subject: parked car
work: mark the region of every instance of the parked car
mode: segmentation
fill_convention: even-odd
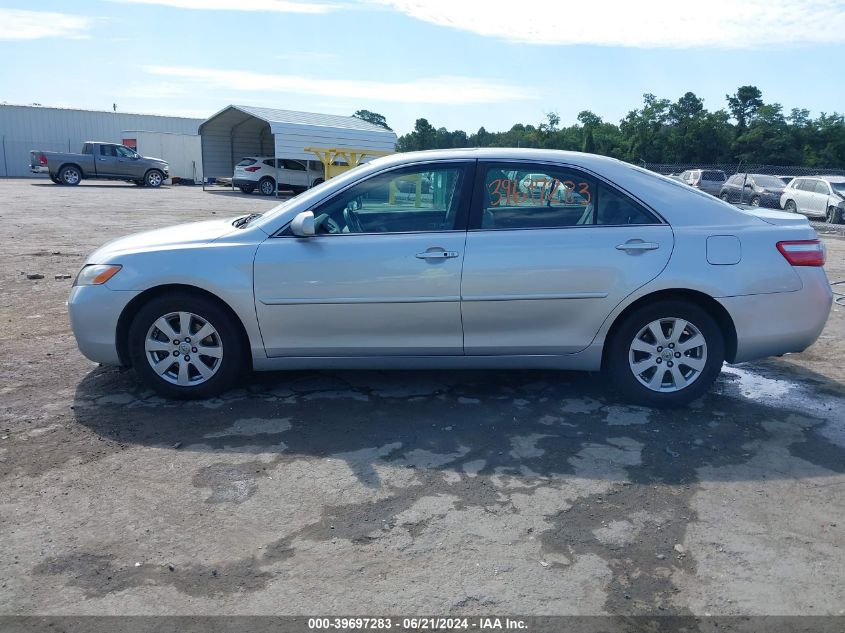
[[[724,171],[711,169],[695,169],[682,172],[680,178],[690,186],[701,190],[715,196],[719,194],[722,186],[726,179],[726,175]]]
[[[780,197],[786,186],[777,176],[758,174],[738,173],[730,177],[724,184],[719,192],[719,196],[722,200],[733,203],[738,202],[746,202],[753,206],[780,209]]]
[[[257,188],[262,195],[270,196],[276,194],[276,178],[278,177],[279,189],[288,189],[298,193],[324,182],[324,171],[322,165],[319,161],[302,161],[262,156],[251,156],[242,158],[235,167],[233,179],[233,184],[245,193],[251,193]]]
[[[34,173],[47,173],[54,183],[64,185],[77,185],[84,179],[124,180],[142,186],[159,187],[169,176],[169,166],[167,162],[158,158],[140,156],[137,152],[120,144],[89,141],[83,144],[81,153],[48,152],[35,150],[30,152],[30,170]]]
[[[338,176],[264,213],[160,229],[112,241],[90,255],[75,281],[68,303],[72,327],[82,354],[101,364],[132,366],[139,377],[167,398],[205,398],[231,387],[246,371],[315,368],[547,368],[604,371],[622,395],[634,402],[668,406],[686,403],[706,393],[725,361],[739,362],[804,350],[817,339],[828,317],[833,297],[823,267],[826,252],[805,217],[773,210],[742,211],[713,197],[624,162],[594,155],[550,150],[490,148],[402,153],[380,158]],[[538,172],[575,185],[582,196],[580,204],[507,196],[502,185]],[[428,194],[396,195],[395,182],[421,178],[431,182]]]
[[[788,185],[795,177],[793,176],[779,175],[775,176],[780,179],[783,183]]]
[[[843,223],[845,219],[845,177],[815,176],[817,177],[797,178],[788,185],[781,196],[780,203],[783,209],[790,212],[797,212],[808,216],[823,217],[830,223]]]

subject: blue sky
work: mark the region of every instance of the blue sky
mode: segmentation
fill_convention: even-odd
[[[537,123],[554,110],[567,125],[586,108],[615,123],[648,92],[675,100],[688,90],[696,93],[710,110],[726,106],[724,95],[747,83],[760,87],[767,102],[810,109],[811,113],[845,111],[845,82],[841,81],[845,38],[845,0],[710,0],[687,12],[668,0],[566,2],[559,0],[482,1],[474,0],[379,0],[307,2],[296,0],[86,0],[77,2],[0,0],[0,102],[105,109],[116,103],[120,111],[205,117],[232,103],[342,114],[364,108],[382,113],[399,134],[409,131],[419,116],[446,128],[504,130],[516,122]]]

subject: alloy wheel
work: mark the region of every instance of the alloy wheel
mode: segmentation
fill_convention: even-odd
[[[190,312],[179,311],[161,315],[150,327],[144,341],[145,355],[149,364],[158,376],[169,383],[180,386],[192,386],[201,384],[209,380],[219,369],[223,359],[223,348],[221,339],[216,329],[205,318]]]
[[[707,343],[700,330],[693,324],[687,320],[675,317],[667,317],[650,322],[639,331],[633,339],[629,348],[629,367],[638,381],[651,390],[665,393],[681,391],[698,379],[707,364]]]

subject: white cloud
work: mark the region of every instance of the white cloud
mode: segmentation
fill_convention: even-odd
[[[307,76],[258,73],[244,70],[220,70],[190,67],[166,66],[148,66],[144,69],[151,74],[162,77],[175,78],[200,86],[227,91],[264,93],[269,92],[292,93],[349,98],[361,98],[374,101],[410,103],[449,104],[489,103],[533,99],[534,95],[520,86],[468,77],[445,76],[425,78],[396,82],[344,79],[324,79]]]
[[[714,0],[686,7],[674,0],[591,0],[587,2],[562,2],[558,0],[521,0],[517,5],[480,0],[373,0],[417,19],[438,25],[514,42],[545,45],[592,45],[658,48],[716,47],[723,48],[758,48],[800,43],[841,43],[845,27],[845,0]]]
[[[60,38],[83,39],[88,37],[88,32],[96,19],[87,17],[58,13],[0,8],[0,40],[13,41],[49,38]]]
[[[286,0],[112,0],[110,1],[131,4],[150,4],[182,9],[201,10],[215,10],[238,11],[322,14],[335,9],[339,5],[308,1]]]

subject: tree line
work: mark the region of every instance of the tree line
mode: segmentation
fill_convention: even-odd
[[[730,164],[736,163],[845,168],[845,116],[836,112],[812,118],[808,109],[794,108],[785,114],[781,104],[764,102],[762,93],[756,86],[741,86],[733,95],[726,95],[726,107],[715,111],[706,110],[703,100],[690,91],[674,102],[651,94],[644,94],[642,107],[630,111],[618,124],[606,121],[592,111],[586,110],[578,114],[577,123],[562,127],[558,113],[547,113],[545,120],[535,125],[518,123],[505,132],[489,132],[483,126],[473,133],[434,127],[426,118],[417,119],[413,131],[398,138],[397,151],[470,147],[528,147],[582,151],[606,155],[635,163]],[[384,116],[365,110],[360,110],[353,115],[390,129]]]

